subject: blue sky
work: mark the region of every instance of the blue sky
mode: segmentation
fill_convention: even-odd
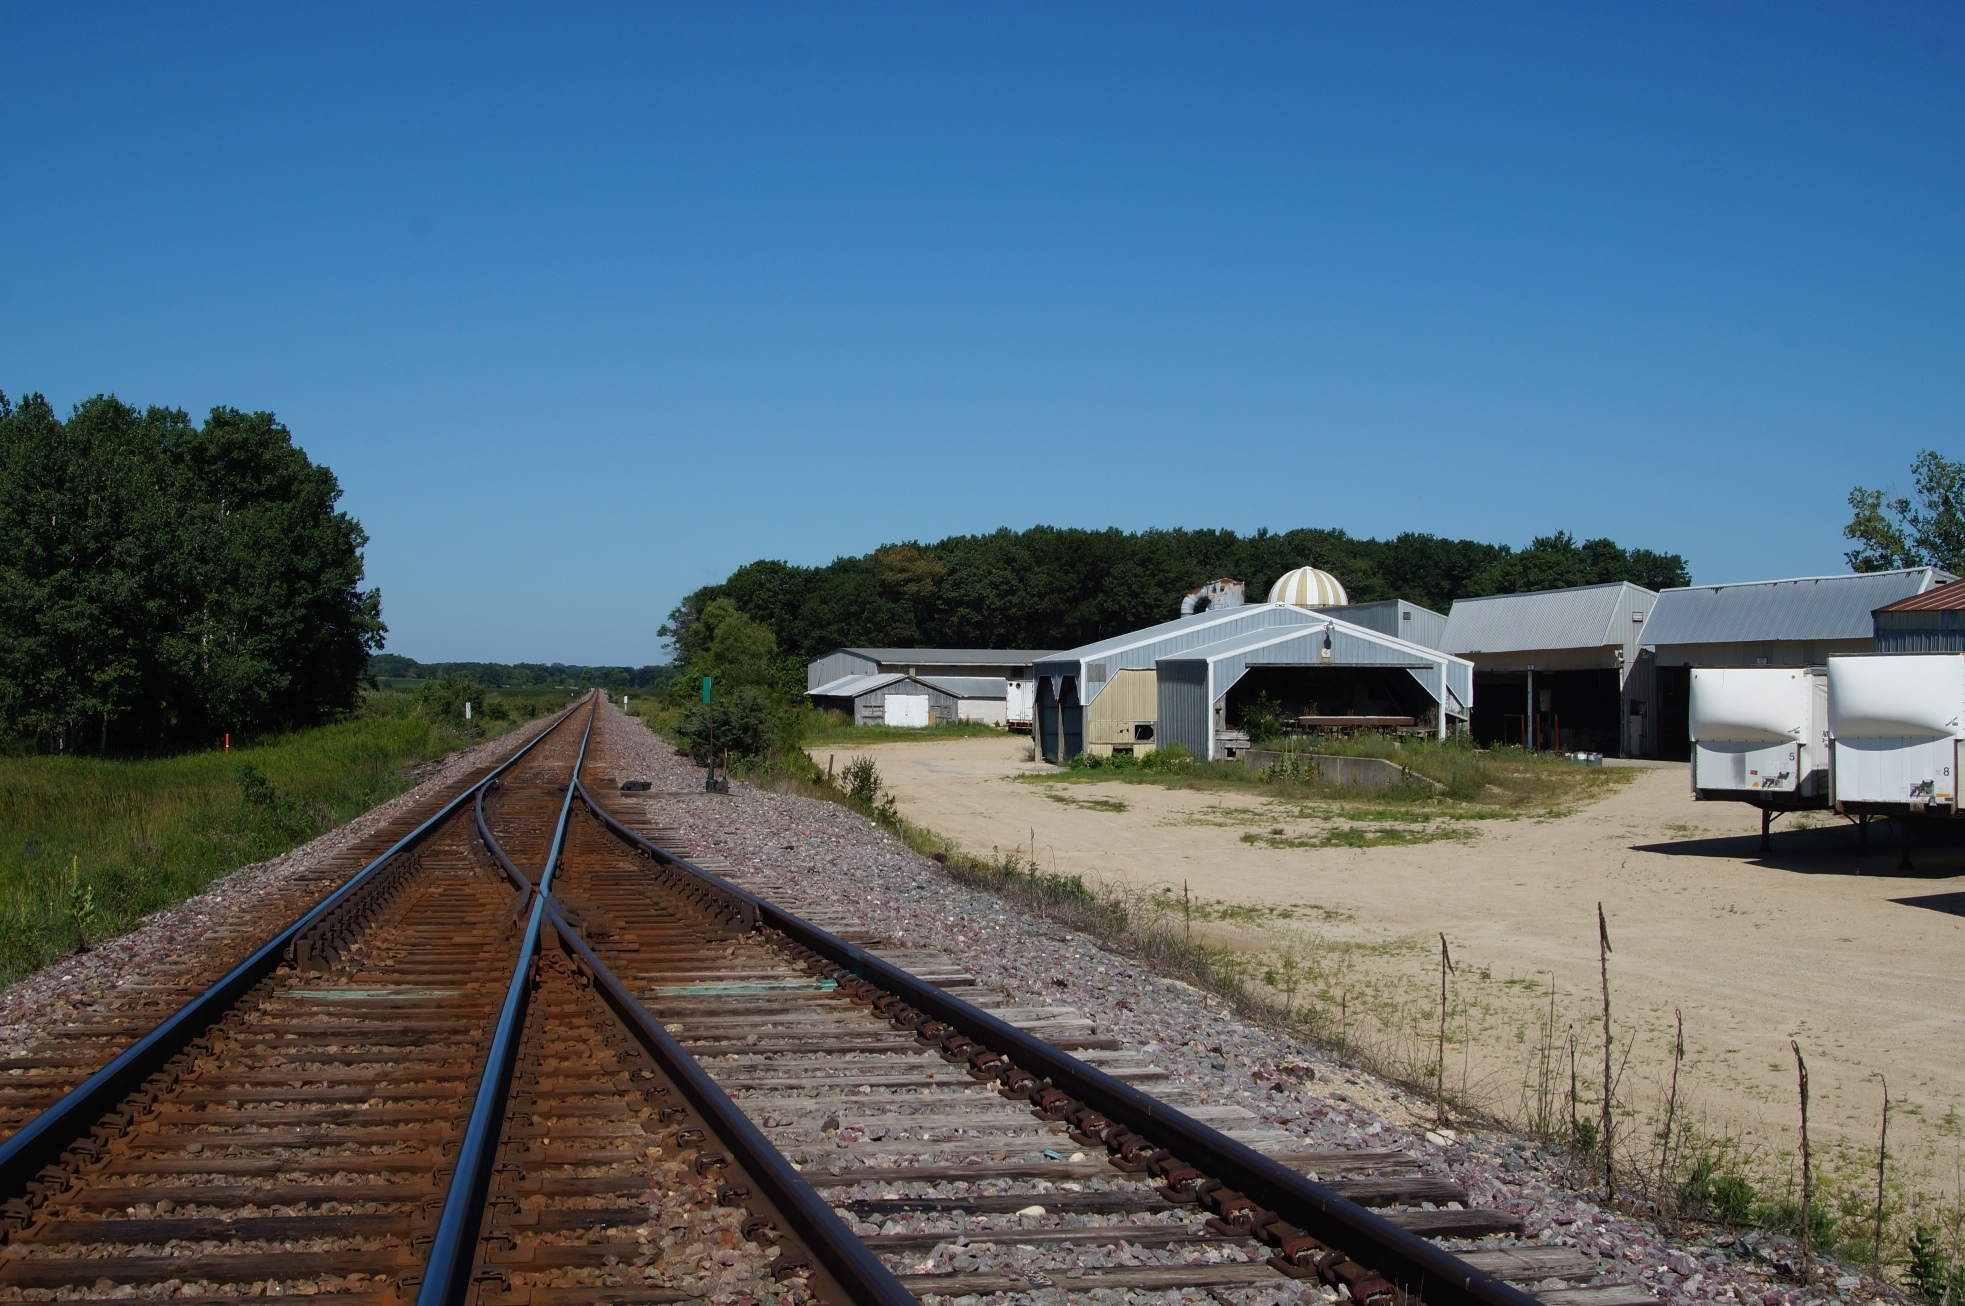
[[[889,541],[1024,525],[1340,527],[1369,536],[1416,530],[1520,544],[1556,528],[1686,554],[1702,582],[1840,570],[1849,486],[1903,483],[1918,448],[1960,453],[1965,400],[1965,10],[1958,5],[803,5],[509,8],[7,5],[0,211],[0,391],[42,391],[61,408],[104,390],[137,403],[274,409],[337,474],[366,530],[395,650],[418,658],[658,662],[660,621],[680,595],[762,555],[813,564]]]

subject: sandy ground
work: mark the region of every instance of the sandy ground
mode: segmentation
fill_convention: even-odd
[[[1893,835],[1878,830],[1865,854],[1848,827],[1816,814],[1812,830],[1777,824],[1772,856],[1757,857],[1758,814],[1742,805],[1693,802],[1682,765],[1641,770],[1611,795],[1557,818],[1469,822],[1472,839],[1378,848],[1280,848],[1244,843],[1243,834],[1300,829],[1300,812],[1251,796],[1172,791],[1148,784],[1032,784],[1012,777],[1051,770],[1027,761],[1024,737],[889,744],[837,753],[874,756],[904,815],[975,852],[1020,850],[1047,868],[1123,884],[1178,904],[1181,887],[1210,906],[1198,931],[1263,958],[1300,957],[1308,975],[1298,1000],[1343,1006],[1345,1026],[1387,1058],[1433,1062],[1421,1034],[1437,1020],[1438,934],[1446,933],[1456,966],[1447,1074],[1475,1099],[1512,1118],[1533,1109],[1545,1045],[1554,1045],[1562,1113],[1568,1111],[1567,1031],[1577,1030],[1583,1080],[1601,1076],[1596,907],[1603,902],[1612,943],[1611,982],[1617,1040],[1636,1037],[1619,1096],[1645,1117],[1661,1103],[1675,1009],[1684,1012],[1686,1052],[1680,1102],[1709,1133],[1737,1137],[1772,1171],[1798,1131],[1793,1037],[1810,1062],[1813,1139],[1848,1145],[1835,1171],[1873,1164],[1882,1072],[1892,1095],[1892,1152],[1915,1187],[1950,1189],[1965,1105],[1965,915],[1965,844],[1915,850],[1916,871],[1900,873]],[[1555,985],[1554,1039],[1548,1036],[1550,981]]]

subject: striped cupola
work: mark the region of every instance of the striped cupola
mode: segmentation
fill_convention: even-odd
[[[1346,591],[1336,577],[1327,572],[1313,567],[1305,566],[1284,574],[1270,588],[1266,601],[1272,603],[1283,603],[1306,607],[1320,607],[1346,605],[1350,602]]]

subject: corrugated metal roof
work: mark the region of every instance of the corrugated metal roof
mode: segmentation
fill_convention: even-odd
[[[1956,578],[1934,567],[1904,570],[1667,589],[1661,594],[1640,638],[1644,645],[1654,646],[1778,641],[1872,639],[1874,610]]]
[[[857,697],[898,681],[909,679],[904,673],[875,673],[854,675],[841,678],[807,691],[807,695],[813,697]]]
[[[1472,662],[1364,627],[1333,618],[1324,626],[1243,631],[1205,645],[1164,655],[1160,662],[1205,662],[1216,666],[1214,694],[1220,694],[1248,665],[1344,666],[1375,665],[1407,668],[1438,702],[1449,692],[1463,705],[1472,703]],[[1324,631],[1332,637],[1332,661],[1322,660]]]
[[[880,662],[898,662],[916,665],[1015,665],[1027,664],[1051,655],[1052,650],[936,649],[928,648],[848,648],[840,651],[855,653]]]
[[[1876,612],[1942,611],[1965,610],[1965,581],[1954,580],[1877,608]]]
[[[1326,618],[1294,605],[1263,603],[1212,609],[1049,656],[1035,667],[1037,677],[1076,677],[1082,702],[1091,702],[1119,670],[1150,669],[1160,657],[1221,639],[1239,630],[1311,625],[1321,628]]]
[[[965,677],[923,675],[915,678],[921,682],[957,698],[1007,699],[1007,683],[1004,677]]]
[[[1639,624],[1632,619],[1633,612],[1651,613],[1658,596],[1653,592],[1622,581],[1592,586],[1455,600],[1448,616],[1444,640],[1445,650],[1459,654],[1590,648],[1627,644]]]

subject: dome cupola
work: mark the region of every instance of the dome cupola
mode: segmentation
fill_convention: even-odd
[[[1349,605],[1348,596],[1342,584],[1330,573],[1313,567],[1305,566],[1291,571],[1278,578],[1269,590],[1267,601],[1271,603],[1285,603],[1305,607],[1319,607]]]

